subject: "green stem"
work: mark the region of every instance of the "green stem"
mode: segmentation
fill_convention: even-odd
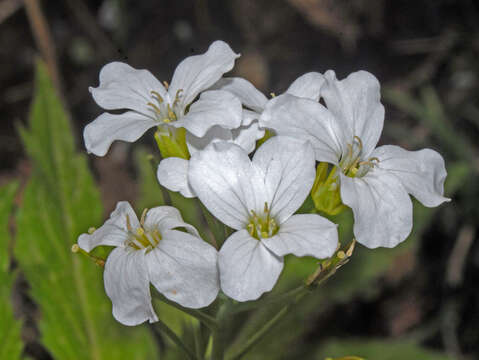
[[[196,358],[201,360],[204,359],[204,355],[203,340],[201,329],[201,323],[196,324],[192,323],[194,339],[195,346]]]
[[[155,326],[159,327],[161,331],[173,341],[178,347],[184,351],[188,359],[195,360],[197,359],[195,355],[181,340],[165,323],[158,319],[158,320],[155,324]]]
[[[288,305],[284,307],[270,320],[260,329],[248,339],[246,343],[239,349],[239,351],[227,360],[239,360],[267,334],[286,314],[288,311],[290,306]]]
[[[228,303],[223,303],[220,307],[218,311],[216,319],[218,323],[218,327],[212,332],[213,342],[211,358],[213,360],[223,360],[225,351],[225,340],[224,338],[225,334],[225,330],[223,327],[226,314],[228,313],[229,305]]]
[[[174,302],[169,300],[159,293],[154,295],[161,301],[176,308],[181,311],[195,318],[200,321],[204,324],[213,332],[218,326],[217,320],[213,317],[199,310],[195,309],[186,308]]]

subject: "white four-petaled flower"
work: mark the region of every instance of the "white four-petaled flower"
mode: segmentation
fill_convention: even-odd
[[[244,126],[231,130],[218,126],[212,127],[201,139],[191,134],[186,134],[186,143],[188,150],[191,155],[206,148],[209,144],[218,141],[227,141],[236,144],[240,146],[249,153],[254,151],[257,140],[264,136],[264,130],[260,129],[257,120]],[[196,196],[188,181],[189,160],[177,157],[169,157],[161,161],[157,170],[157,176],[159,183],[171,191],[180,192],[184,197],[191,198]]]
[[[196,229],[183,221],[179,212],[176,208],[165,206],[156,207],[143,214],[140,222],[128,202],[120,202],[104,225],[91,234],[82,234],[78,240],[79,247],[88,252],[98,246],[106,245],[116,247],[109,255],[105,264],[104,279],[105,290],[112,302],[114,318],[126,325],[136,325],[148,320],[154,323],[158,318],[151,304],[150,283],[167,298],[189,308],[198,308],[208,306],[217,296],[219,288],[217,265],[217,250],[200,238]],[[183,228],[186,232],[174,229]]]
[[[301,214],[293,215],[305,200],[313,184],[315,175],[313,150],[310,144],[286,137],[274,137],[263,144],[250,160],[246,151],[237,145],[226,142],[216,142],[209,145],[205,150],[195,153],[190,160],[189,181],[195,193],[212,214],[225,224],[237,231],[228,237],[220,250],[218,259],[221,288],[225,294],[239,301],[253,300],[273,288],[283,268],[283,256],[287,254],[325,258],[331,256],[337,248],[338,238],[336,225],[321,216],[313,214]]]
[[[240,101],[229,92],[218,90],[205,91],[221,78],[223,74],[233,68],[235,59],[240,56],[234,53],[228,45],[221,41],[214,41],[206,53],[185,58],[176,68],[171,83],[167,88],[148,71],[135,69],[125,63],[113,62],[104,66],[100,73],[100,85],[96,88],[89,88],[96,103],[106,110],[128,109],[120,114],[103,113],[84,128],[84,139],[87,150],[99,156],[104,156],[114,140],[121,140],[130,142],[135,141],[149,129],[155,126],[171,126],[177,128],[182,127],[197,137],[203,137],[211,127],[218,125],[227,129],[236,129],[242,124],[242,109]],[[200,99],[194,101],[200,93]]]
[[[352,208],[354,216],[354,233],[358,241],[367,247],[374,248],[381,246],[392,247],[407,238],[412,228],[412,203],[408,193],[412,195],[427,207],[437,206],[448,199],[442,196],[446,172],[443,157],[433,150],[408,151],[396,146],[388,145],[376,147],[383,127],[384,117],[384,108],[380,101],[380,86],[378,80],[370,73],[363,71],[352,73],[345,80],[337,81],[334,71],[328,71],[324,76],[326,81],[321,89],[321,94],[327,108],[318,102],[299,98],[288,94],[280,96],[270,101],[260,119],[260,125],[272,129],[279,135],[287,135],[310,141],[314,148],[316,160],[328,162],[336,166],[339,177],[340,191],[342,202]]]

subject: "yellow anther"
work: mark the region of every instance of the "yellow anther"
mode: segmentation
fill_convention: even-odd
[[[265,238],[269,237],[269,233],[265,232],[267,231],[262,231],[261,233],[261,237],[264,238]]]
[[[171,107],[168,103],[167,109],[168,113],[168,118],[172,121],[177,120],[176,114],[172,111]]]
[[[164,87],[165,85],[166,90],[168,90],[169,86],[168,82],[167,81],[163,81]]]
[[[137,228],[136,232],[138,236],[142,236],[141,237],[145,235],[145,233],[144,229],[140,227],[141,228]]]
[[[251,223],[250,222],[247,226],[248,231],[251,236],[253,236],[254,232],[254,228],[255,228],[253,224]]]
[[[140,223],[143,228],[144,225],[146,214],[148,210],[149,209],[145,208],[142,213]]]
[[[354,136],[353,139],[357,140],[357,141],[359,145],[359,149],[362,150],[363,146],[362,140],[357,136]]]
[[[338,251],[336,256],[340,259],[344,259],[346,256],[345,252],[341,250],[342,251]]]
[[[126,218],[126,222],[127,230],[132,233],[133,233],[133,229],[131,225],[129,216],[127,213]]]
[[[379,163],[380,162],[379,158],[375,157],[372,157],[367,160],[371,162],[375,161]]]
[[[175,107],[178,103],[179,102],[181,97],[181,93],[183,92],[183,89],[178,89],[176,93],[174,102],[173,103],[173,107]]]
[[[104,267],[105,263],[105,259],[94,256],[89,253],[78,246],[78,244],[73,244],[71,248],[71,251],[74,253],[79,253],[88,257],[89,258],[99,266]]]
[[[158,101],[160,104],[164,102],[162,101],[164,101],[162,97],[158,92],[154,91],[150,91],[150,92],[152,95],[152,96],[156,97]]]
[[[90,234],[90,235],[94,233],[96,230],[96,228],[94,227],[90,227],[88,230],[88,234]]]
[[[271,92],[270,95],[272,98],[276,97],[275,93],[273,92]]]
[[[152,107],[154,111],[158,114],[161,114],[161,111],[158,107],[158,106],[150,102],[148,102],[147,105]]]
[[[170,123],[172,121],[168,118],[164,118],[162,121],[166,123]]]

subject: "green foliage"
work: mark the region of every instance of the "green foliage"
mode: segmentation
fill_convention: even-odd
[[[111,312],[111,305],[104,291],[102,280],[102,270],[85,257],[71,252],[71,247],[79,235],[91,226],[99,226],[102,222],[102,208],[98,191],[95,187],[84,156],[76,153],[69,120],[51,84],[44,65],[38,64],[35,96],[30,116],[29,129],[21,129],[22,140],[34,166],[34,172],[26,187],[22,204],[17,217],[17,237],[15,254],[29,284],[32,297],[39,307],[41,315],[38,325],[41,335],[41,341],[52,355],[58,359],[150,359],[155,356],[156,350],[147,328],[127,328],[114,321]]]
[[[409,359],[432,360],[452,360],[447,356],[433,351],[427,350],[410,342],[397,342],[365,339],[350,341],[331,341],[323,345],[313,359],[322,360],[328,357],[338,357],[354,355],[369,360],[400,360]]]
[[[20,337],[21,322],[14,318],[11,301],[11,293],[14,276],[9,270],[10,263],[9,254],[9,248],[11,237],[8,229],[10,217],[12,212],[14,198],[18,185],[15,183],[11,183],[0,188],[0,285],[0,359],[19,359],[23,348],[23,344]]]

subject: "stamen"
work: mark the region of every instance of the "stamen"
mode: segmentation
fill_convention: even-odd
[[[269,213],[268,206],[267,202],[265,202],[264,207],[264,211],[265,213]]]
[[[126,225],[129,232],[133,233],[133,229],[131,225],[129,216],[127,213],[126,218]]]
[[[359,144],[359,149],[362,150],[363,146],[362,140],[357,136],[354,136],[353,138],[355,141],[356,139]]]
[[[271,92],[270,95],[273,99],[274,98],[276,97],[276,94],[273,92]]]
[[[160,104],[164,102],[163,98],[161,96],[158,92],[154,91],[150,91],[150,92],[154,98],[155,96],[156,98]]]
[[[143,228],[144,225],[146,214],[148,210],[149,209],[145,208],[142,213],[140,223]]]
[[[161,114],[161,111],[158,106],[150,102],[148,102],[147,105],[152,107],[155,112],[155,113],[160,114]]]
[[[88,230],[88,234],[92,235],[96,230],[96,228],[94,227],[90,227]]]
[[[164,87],[165,85],[166,90],[168,90],[169,86],[168,82],[167,81],[163,81]]]
[[[172,111],[171,107],[168,103],[167,109],[168,113],[168,118],[172,121],[177,120],[176,114]]]
[[[173,107],[175,107],[177,105],[181,98],[181,94],[183,91],[183,89],[178,89],[176,93],[174,102],[173,103]]]
[[[248,231],[251,236],[255,236],[253,235],[254,233],[254,228],[255,228],[254,224],[250,223],[247,226]]]
[[[71,248],[71,251],[74,253],[79,253],[86,256],[94,262],[99,266],[104,267],[105,263],[105,259],[92,255],[78,246],[78,244],[73,244]]]

